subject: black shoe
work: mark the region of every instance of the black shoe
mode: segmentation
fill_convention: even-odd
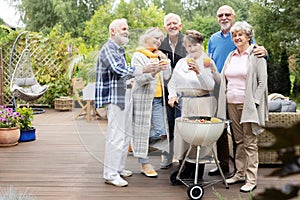
[[[221,175],[221,174],[218,168],[217,167],[213,169],[208,172],[208,175],[211,176]],[[229,168],[225,167],[222,167],[222,172],[224,173],[228,173],[229,172]]]
[[[155,142],[160,140],[163,139],[159,136],[151,136],[153,137],[149,137],[149,143]]]

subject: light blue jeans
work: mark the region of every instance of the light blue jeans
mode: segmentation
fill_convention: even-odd
[[[150,135],[149,137],[165,135],[166,134],[165,121],[164,116],[163,97],[159,98],[154,98],[152,104],[152,109],[151,124]]]
[[[163,101],[163,97],[159,98],[154,98],[152,103],[152,107],[151,126],[150,133],[149,137],[158,136],[158,137],[162,135],[166,134],[165,122],[164,118]],[[150,162],[148,157],[144,158],[138,158],[138,162],[141,164],[145,164]]]

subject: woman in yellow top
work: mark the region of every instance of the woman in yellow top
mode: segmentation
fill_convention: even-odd
[[[151,73],[135,77],[131,93],[132,93],[132,100],[133,110],[132,123],[133,127],[132,134],[133,134],[131,147],[133,151],[134,156],[138,157],[138,160],[141,165],[141,172],[148,177],[157,177],[157,173],[154,168],[150,163],[148,153],[149,145],[163,151],[163,155],[167,155],[168,147],[168,131],[164,98],[164,80],[170,79],[171,69],[167,57],[160,51],[158,49],[163,38],[163,32],[158,28],[149,28],[140,38],[140,46],[133,55],[131,65],[137,68],[142,68],[150,63],[156,65],[156,69]]]

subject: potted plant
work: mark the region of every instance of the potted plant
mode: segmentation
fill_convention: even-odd
[[[34,117],[32,108],[31,107],[27,107],[23,106],[25,107],[19,107],[15,110],[19,113],[20,117],[19,121],[20,123],[20,135],[19,142],[21,142],[32,141],[36,139],[36,133],[35,135],[36,130],[32,123]]]
[[[18,112],[14,112],[12,108],[9,108],[4,105],[0,105],[0,146],[12,146],[18,144],[18,141],[20,137],[20,131],[19,127],[20,123],[20,115]]]

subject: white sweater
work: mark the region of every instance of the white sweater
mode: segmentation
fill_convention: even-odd
[[[183,58],[178,61],[175,67],[172,75],[170,80],[168,84],[168,88],[169,94],[168,98],[175,97],[177,96],[177,92],[183,90],[197,90],[201,89],[204,90],[213,91],[215,83],[210,67],[204,67],[203,62],[203,60],[206,55],[202,56],[196,60],[201,72],[197,77],[196,73],[194,71],[188,70],[188,65],[186,59],[187,58]]]

